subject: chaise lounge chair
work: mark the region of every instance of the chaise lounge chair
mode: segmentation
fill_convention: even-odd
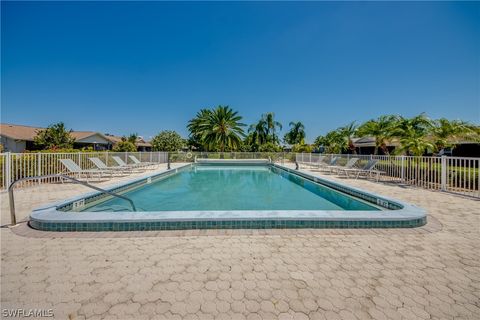
[[[129,154],[129,158],[134,162],[134,164],[141,166],[148,167],[156,166],[160,163],[154,162],[142,162],[135,157],[136,156],[130,155]]]
[[[100,170],[108,171],[114,173],[119,173],[122,175],[128,174],[132,172],[132,170],[133,169],[119,166],[107,166],[103,161],[96,157],[89,158],[89,160]]]
[[[342,170],[349,169],[353,168],[355,164],[359,161],[359,158],[350,158],[344,166],[327,166],[327,169],[329,169],[331,173],[337,172]]]
[[[344,169],[344,172],[347,177],[349,177],[349,173],[351,173],[355,174],[355,179],[358,179],[360,175],[361,177],[362,175],[367,178],[373,176],[375,173],[376,177],[376,181],[378,182],[382,173],[384,173],[383,171],[377,170],[374,169],[378,162],[378,160],[373,159],[368,161],[366,165],[362,168],[358,169],[359,168]]]
[[[79,165],[72,160],[70,159],[59,159],[60,162],[67,168],[68,172],[77,175],[77,177],[81,178],[82,176],[85,177],[86,181],[88,182],[90,178],[94,177],[101,178],[106,175],[112,176],[111,172],[106,172],[105,170],[91,169],[85,169],[87,170],[82,169]]]
[[[118,156],[112,156],[112,158],[119,166],[120,167],[128,169],[143,170],[145,170],[145,166],[136,164],[128,164],[122,159]]]

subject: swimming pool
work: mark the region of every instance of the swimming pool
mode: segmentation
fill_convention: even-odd
[[[36,229],[60,231],[103,231],[200,229],[209,228],[355,228],[378,227],[415,227],[425,224],[426,218],[423,210],[414,206],[359,190],[325,179],[320,178],[276,164],[225,162],[216,163],[198,163],[137,179],[108,189],[130,198],[135,204],[137,211],[133,212],[127,201],[97,192],[79,196],[56,204],[35,210],[31,215],[30,225]]]

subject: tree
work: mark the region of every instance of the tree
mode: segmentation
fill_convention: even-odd
[[[459,120],[453,120],[451,121],[445,118],[442,118],[435,121],[432,126],[431,131],[434,146],[437,153],[446,148],[455,148],[456,144],[459,140],[479,141],[480,135],[480,131],[473,125],[467,122]]]
[[[279,145],[272,142],[268,142],[264,144],[259,146],[258,151],[261,152],[278,152],[282,151],[282,149]]]
[[[357,133],[359,137],[370,136],[375,139],[375,147],[374,154],[378,154],[379,147],[385,154],[389,154],[387,147],[387,140],[393,138],[394,131],[398,121],[398,117],[393,115],[384,115],[374,120],[370,120],[362,124],[358,129]]]
[[[432,121],[423,113],[412,118],[399,117],[392,131],[392,135],[398,138],[400,143],[400,147],[396,148],[395,153],[405,153],[408,155],[413,155],[420,156],[424,154],[426,150],[433,150],[434,148],[427,135],[432,127]]]
[[[204,134],[208,131],[209,127],[209,119],[213,111],[209,109],[201,109],[196,115],[196,117],[189,121],[187,127],[190,131],[189,138],[189,144],[199,149],[204,150],[208,150],[204,143]]]
[[[276,135],[276,131],[277,127],[281,131],[282,127],[281,123],[275,120],[275,115],[272,111],[262,115],[263,120],[266,125],[267,129],[267,137],[271,136],[271,138],[270,142],[272,142],[278,144],[278,138]]]
[[[278,145],[279,141],[278,137],[276,134],[277,129],[281,130],[282,128],[281,123],[275,120],[275,114],[271,112],[262,114],[260,119],[257,123],[253,124],[249,127],[249,133],[252,133],[252,138],[254,143],[258,146],[262,145],[268,142],[271,142]]]
[[[69,149],[73,148],[73,146],[75,139],[71,135],[72,130],[67,130],[63,122],[60,122],[49,126],[45,129],[38,131],[36,136],[34,139],[34,144],[39,147],[43,149],[58,149],[62,148]]]
[[[300,144],[304,144],[306,135],[304,125],[300,122],[290,122],[289,125],[291,127],[290,131],[285,134],[284,139],[285,142],[291,145]]]
[[[318,147],[324,147],[326,153],[340,153],[348,149],[348,145],[344,135],[340,130],[335,130],[328,132],[325,136],[321,136],[317,137],[314,144]]]
[[[267,129],[265,121],[261,118],[256,124],[252,124],[249,128],[248,132],[249,132],[250,141],[251,145],[256,147],[257,148],[261,145],[267,143],[268,139],[268,129]]]
[[[137,148],[134,143],[131,142],[127,137],[123,136],[121,139],[121,141],[117,143],[113,146],[112,151],[117,152],[136,152],[137,150]]]
[[[236,150],[242,145],[242,139],[245,135],[243,128],[246,125],[240,122],[242,118],[238,113],[227,106],[219,106],[212,110],[202,109],[195,118],[189,121],[188,128],[192,137],[198,138],[202,145],[207,150],[217,150],[222,152],[230,150]]]
[[[180,150],[185,144],[185,142],[182,138],[177,132],[165,130],[166,131],[162,131],[153,138],[151,142],[153,147],[153,150],[158,151],[167,151],[171,152]]]
[[[346,139],[347,143],[347,147],[350,152],[354,154],[356,154],[356,148],[353,142],[353,138],[355,137],[357,131],[357,127],[355,123],[356,122],[352,122],[347,125],[338,129],[343,137]]]

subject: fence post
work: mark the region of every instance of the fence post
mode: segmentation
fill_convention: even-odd
[[[109,166],[108,161],[108,155],[109,155],[108,151],[109,150],[105,151],[105,162],[107,166]]]
[[[441,158],[441,190],[443,191],[447,190],[447,160],[445,155],[442,155]]]
[[[404,183],[405,179],[405,157],[403,154],[401,157],[401,179]]]
[[[42,153],[38,153],[36,154],[38,158],[37,159],[37,169],[36,174],[38,175],[42,175]],[[41,179],[38,179],[38,184],[41,184]]]
[[[6,181],[6,187],[8,188],[10,185],[12,181],[11,170],[11,152],[8,152],[7,151],[5,159],[6,163],[5,169],[6,167],[6,175],[5,173]]]

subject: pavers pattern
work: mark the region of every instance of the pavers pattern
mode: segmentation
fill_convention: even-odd
[[[413,203],[426,208],[431,216],[442,224],[441,228],[408,230],[316,230],[209,232],[198,233],[172,232],[159,236],[143,233],[125,233],[121,236],[68,234],[57,237],[20,236],[13,230],[1,228],[1,298],[2,308],[53,308],[57,319],[87,319],[460,319],[480,319],[480,202],[446,194],[364,181],[344,180],[349,184]],[[43,195],[37,195],[29,204],[38,204]]]

